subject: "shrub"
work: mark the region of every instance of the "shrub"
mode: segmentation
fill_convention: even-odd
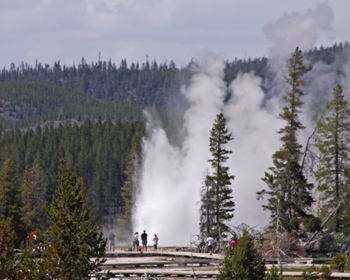
[[[346,260],[346,256],[341,252],[335,255],[331,261],[330,266],[331,269],[334,269],[340,272],[344,272],[345,268]]]
[[[332,280],[331,274],[331,270],[329,266],[324,265],[319,268],[320,273],[319,278],[321,280]]]
[[[265,261],[261,254],[258,250],[254,242],[253,238],[245,228],[241,237],[238,241],[236,247],[228,250],[225,256],[222,268],[219,269],[219,273],[216,279],[221,280],[228,279],[232,279],[261,280],[265,278]]]
[[[301,276],[302,280],[310,280],[317,279],[318,277],[318,275],[316,267],[313,265],[311,266],[306,268],[305,267]]]
[[[279,270],[277,266],[274,265],[273,264],[267,272],[266,275],[266,280],[279,280],[280,278]]]
[[[302,276],[301,276],[303,280],[311,280],[315,279],[322,280],[332,280],[331,275],[331,271],[329,267],[324,265],[322,267],[318,268],[313,265],[309,267],[308,267],[303,270]]]

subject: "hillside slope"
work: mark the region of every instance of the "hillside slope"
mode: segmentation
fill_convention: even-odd
[[[45,82],[32,82],[22,81],[20,82],[4,82],[0,83],[0,117],[5,128],[16,127],[22,128],[35,126],[39,123],[45,123],[59,121],[68,121],[73,120],[81,122],[87,119],[94,120],[100,116],[105,120],[109,119],[136,120],[141,119],[142,113],[142,108],[136,104],[125,104],[103,101],[74,89],[68,88]]]

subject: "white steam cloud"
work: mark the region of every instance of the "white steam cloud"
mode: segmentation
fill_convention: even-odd
[[[300,15],[296,13],[286,14],[273,24],[266,24],[264,28],[266,37],[273,40],[274,44],[270,51],[270,56],[284,56],[294,51],[297,44],[301,50],[306,50],[314,46],[316,42],[318,32],[321,30],[332,31],[331,23],[334,16],[333,11],[329,5],[325,3],[318,5],[315,9],[311,9],[304,15]]]
[[[256,192],[266,188],[265,184],[261,179],[272,164],[272,155],[280,145],[279,137],[276,131],[284,125],[278,117],[280,109],[276,100],[273,99],[269,100],[269,109],[263,106],[263,102],[265,94],[261,88],[261,79],[251,74],[239,75],[237,79],[232,82],[230,89],[232,93],[232,97],[224,109],[224,113],[228,120],[228,129],[233,132],[235,139],[232,144],[233,153],[229,162],[232,172],[237,176],[233,182],[234,198],[236,206],[235,216],[233,220],[234,225],[245,223],[251,226],[265,226],[268,222],[268,217],[270,213],[262,210],[261,205],[257,200]]]

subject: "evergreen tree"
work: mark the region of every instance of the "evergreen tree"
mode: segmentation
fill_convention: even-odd
[[[16,263],[15,256],[14,246],[15,234],[14,230],[12,226],[11,217],[6,219],[0,219],[0,279],[14,279],[15,273],[16,272],[15,263]]]
[[[45,213],[43,208],[45,203],[44,196],[44,187],[41,181],[40,171],[38,170],[38,166],[34,166],[32,169],[27,166],[22,175],[22,184],[21,189],[23,204],[23,211],[24,215],[23,219],[25,223],[31,231],[39,229],[44,230],[46,225],[45,219]]]
[[[287,64],[289,75],[285,78],[291,89],[287,92],[284,98],[286,104],[279,116],[286,122],[285,126],[277,132],[281,134],[282,148],[276,152],[272,157],[274,166],[269,168],[270,173],[266,172],[263,180],[267,185],[269,190],[263,190],[257,193],[259,199],[266,194],[269,196],[267,205],[263,205],[264,210],[269,210],[271,213],[271,219],[272,227],[276,228],[278,220],[280,222],[279,226],[288,232],[299,236],[300,225],[310,218],[307,211],[314,201],[311,192],[313,185],[308,183],[303,171],[301,163],[302,159],[302,145],[297,141],[298,134],[304,127],[299,120],[300,109],[303,104],[301,98],[304,94],[301,88],[306,82],[302,78],[304,74],[311,70],[311,67],[305,67],[302,62],[302,53],[297,47]]]
[[[46,248],[45,253],[40,260],[41,269],[39,270],[40,276],[46,279],[90,279],[92,273],[100,272],[102,263],[107,260],[103,258],[106,248],[106,240],[99,231],[97,225],[92,225],[91,221],[91,209],[86,204],[82,178],[78,178],[73,172],[71,166],[66,167],[63,158],[59,167],[57,192],[58,198],[54,198],[50,207],[46,207],[47,216],[52,225],[48,230],[48,234],[52,242],[41,240]]]
[[[230,133],[226,127],[226,120],[222,113],[218,114],[214,124],[210,132],[210,151],[212,154],[212,159],[208,160],[214,170],[213,175],[208,175],[207,179],[212,189],[210,191],[213,195],[212,197],[215,209],[215,228],[213,232],[213,237],[217,238],[221,241],[222,237],[225,237],[225,234],[228,230],[227,222],[232,219],[235,204],[232,199],[232,190],[230,186],[234,176],[229,174],[229,167],[222,165],[228,160],[228,154],[233,152],[224,148],[230,141],[233,140],[232,133]]]
[[[266,275],[266,280],[279,280],[280,278],[278,267],[273,264],[267,272]]]
[[[337,232],[345,232],[350,233],[350,224],[347,217],[349,216],[350,210],[347,206],[350,201],[350,189],[348,185],[349,181],[349,160],[350,148],[348,144],[349,140],[350,124],[350,110],[348,102],[344,98],[342,87],[338,85],[334,88],[332,101],[326,103],[326,114],[324,119],[319,123],[318,132],[320,139],[317,145],[320,153],[320,162],[317,170],[315,174],[318,183],[317,188],[320,193],[321,207],[320,205],[321,217],[324,219],[328,217],[333,210],[337,208],[332,217],[327,224],[328,228]]]
[[[15,231],[17,235],[17,239],[15,241],[15,245],[18,249],[21,242],[25,237],[25,230],[24,223],[22,220],[22,209],[23,205],[21,196],[20,185],[20,179],[17,168],[14,163],[11,159],[7,159],[3,164],[3,166],[0,172],[0,219],[6,219],[11,218],[11,222]]]
[[[223,266],[219,269],[219,273],[216,279],[221,280],[231,279],[248,280],[259,280],[265,279],[265,261],[261,254],[258,250],[255,243],[253,237],[249,233],[247,229],[244,229],[242,236],[238,240],[235,248],[230,248],[227,252],[224,259]]]

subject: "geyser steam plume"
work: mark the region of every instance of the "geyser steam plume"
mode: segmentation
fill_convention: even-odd
[[[147,128],[149,137],[143,141],[143,154],[144,160],[141,178],[141,194],[137,202],[137,209],[134,217],[135,231],[147,230],[152,237],[155,232],[159,237],[160,245],[188,245],[193,237],[199,233],[199,210],[200,192],[205,170],[210,169],[208,161],[211,157],[209,149],[209,134],[217,114],[223,111],[228,118],[228,126],[235,139],[228,148],[234,151],[229,162],[230,168],[230,173],[237,176],[232,185],[234,198],[237,207],[234,216],[233,223],[237,225],[243,222],[254,225],[266,225],[268,213],[263,212],[260,205],[256,200],[256,191],[263,188],[261,178],[272,153],[272,148],[278,140],[274,123],[279,122],[274,116],[260,108],[264,94],[259,85],[260,79],[248,74],[241,76],[229,88],[233,95],[230,102],[224,105],[224,100],[227,90],[223,78],[225,65],[223,60],[213,55],[208,55],[198,73],[194,75],[188,87],[183,88],[182,93],[187,99],[190,105],[184,116],[184,127],[186,135],[181,147],[175,147],[171,145],[164,130],[152,120],[151,114],[147,114],[148,119]],[[268,143],[265,148],[261,149],[265,138]]]
[[[192,237],[199,232],[199,207],[197,203],[200,199],[200,189],[204,171],[210,166],[207,161],[210,157],[209,145],[209,132],[217,114],[221,109],[225,93],[225,85],[223,79],[224,62],[211,54],[202,66],[199,73],[194,75],[189,86],[183,89],[182,93],[191,104],[184,116],[184,128],[187,135],[180,148],[171,145],[164,130],[153,122],[148,116],[147,129],[150,136],[143,142],[143,164],[141,180],[141,193],[137,202],[137,208],[134,216],[135,230],[141,231],[145,228],[152,237],[155,232],[159,237],[160,245],[188,245]]]

